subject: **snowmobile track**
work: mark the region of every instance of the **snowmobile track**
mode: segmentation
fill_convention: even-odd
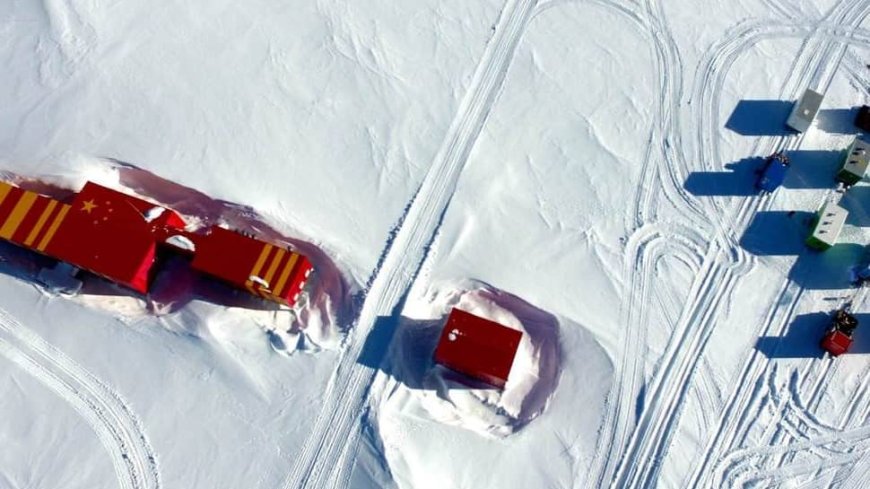
[[[737,426],[724,427],[720,425],[706,450],[702,461],[694,472],[690,484],[694,487],[706,487],[707,485],[702,478],[702,474],[709,474],[708,468],[711,461],[715,459],[719,449],[712,448],[722,443],[723,432],[727,434],[726,440],[731,440],[723,446],[733,446],[734,438],[742,425],[749,424],[747,411],[749,407],[759,393],[759,388],[749,391],[741,390],[737,388],[733,393],[727,404],[721,420],[724,424],[727,420]],[[820,66],[824,64],[838,65],[843,55],[835,57],[831,62],[830,53],[830,48],[840,36],[829,36],[825,39],[828,49],[824,50],[825,55],[813,57],[815,62],[807,63],[801,71],[801,78],[806,80],[810,71],[807,67],[815,65],[812,75],[814,82],[820,86],[827,87],[835,70]],[[757,385],[757,381],[750,380],[759,378],[764,370],[767,362],[758,357],[759,353],[753,350],[741,376],[738,385]],[[781,332],[787,325],[792,312],[800,296],[800,289],[787,282],[784,286],[782,294],[788,293],[792,300],[778,300],[775,304],[788,303],[788,313],[783,317],[774,333]],[[843,19],[855,4],[853,1],[838,18]],[[777,304],[768,316],[771,320],[775,317]],[[830,78],[824,79],[819,79],[819,72]],[[767,332],[770,328],[769,320],[763,330]],[[823,64],[822,60],[829,61]],[[736,409],[733,403],[737,403]],[[805,41],[804,47],[808,46]],[[734,415],[735,409],[738,414]]]
[[[0,353],[34,377],[70,404],[89,424],[109,454],[121,487],[125,489],[156,489],[161,487],[159,473],[154,452],[142,430],[139,421],[117,393],[35,333],[26,328],[5,311],[0,310]]]
[[[533,0],[509,0],[504,7],[493,37],[487,46],[468,91],[438,153],[393,240],[367,294],[355,327],[351,332],[326,392],[324,404],[305,443],[283,485],[286,489],[341,487],[350,476],[360,435],[360,419],[369,398],[380,386],[375,369],[357,363],[365,338],[379,319],[393,316],[410,288],[435,236],[454,190],[458,177],[500,91],[513,55],[537,2]]]

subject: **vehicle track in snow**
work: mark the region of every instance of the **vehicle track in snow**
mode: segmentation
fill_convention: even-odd
[[[660,81],[656,113],[649,135],[642,164],[640,181],[633,205],[634,232],[627,242],[625,264],[628,287],[628,297],[621,310],[623,330],[623,351],[619,354],[615,377],[619,379],[608,395],[608,406],[602,422],[596,452],[581,487],[602,487],[610,480],[629,437],[632,420],[637,414],[645,368],[645,341],[649,302],[647,298],[655,276],[645,264],[658,262],[665,253],[680,261],[696,264],[691,269],[700,269],[704,240],[697,230],[705,225],[690,226],[670,224],[666,226],[657,223],[656,206],[669,203],[683,221],[695,224],[706,221],[712,214],[706,211],[707,204],[686,193],[679,176],[687,172],[688,164],[682,151],[680,105],[682,96],[681,57],[658,3],[647,2],[642,13],[636,11],[634,18],[652,42],[657,77]],[[662,239],[668,245],[654,246],[648,242],[650,231],[657,229],[655,239]],[[656,201],[664,196],[664,202]],[[646,258],[645,253],[654,253]]]
[[[689,307],[695,310],[683,324],[692,327],[691,334],[682,334],[672,352],[665,354],[664,367],[659,370],[661,379],[669,380],[670,386],[660,387],[662,382],[653,379],[649,397],[653,399],[652,408],[643,412],[629,450],[621,459],[621,466],[613,485],[617,487],[635,487],[649,485],[656,480],[660,464],[679,418],[679,409],[690,383],[691,375],[715,324],[716,314],[711,313],[711,306],[719,303],[724,291],[728,290],[734,275],[730,268],[713,263],[696,296],[702,300],[690,301]],[[714,254],[714,260],[719,260],[729,249],[737,253],[732,262],[739,266],[745,262],[744,253],[736,247],[736,235],[748,226],[749,221],[756,211],[766,207],[767,196],[744,200],[733,215],[729,229],[720,228],[718,239],[710,244],[715,248],[719,240],[720,253]],[[750,32],[731,38],[740,42],[732,44],[738,49],[716,51],[719,58],[725,52],[724,70],[709,69],[716,63],[708,63],[704,78],[709,79],[712,74],[718,74],[708,103],[699,104],[701,110],[706,109],[707,115],[701,121],[707,120],[712,127],[707,129],[706,134],[714,134],[718,124],[718,105],[725,74],[738,55],[755,43],[747,42]],[[808,74],[816,81],[834,71],[821,62],[825,55],[812,57],[803,67],[799,80],[809,81]],[[714,136],[706,140],[703,131],[699,138],[698,149],[708,148],[708,158],[701,157],[701,161],[718,163],[718,139]],[[799,139],[789,146],[783,138],[774,145],[798,147]],[[716,282],[715,292],[705,285]],[[706,90],[712,85],[707,82],[699,85]],[[658,409],[661,414],[647,416]],[[753,28],[760,33],[760,25]],[[830,53],[830,46],[823,53]],[[738,230],[732,234],[728,229]]]
[[[744,426],[752,425],[750,408],[757,400],[763,390],[761,383],[761,376],[766,367],[767,362],[758,351],[753,350],[738,380],[737,386],[727,402],[718,426],[706,449],[701,463],[697,464],[690,483],[691,487],[707,487],[706,480],[711,462],[718,458],[717,454],[725,447],[733,446],[736,438]],[[797,285],[787,281],[778,299],[775,303],[762,330],[762,334],[780,334],[786,327],[802,291]],[[833,60],[827,63],[817,62],[805,65],[806,68],[815,64],[811,79],[815,86],[822,86],[825,92],[836,70],[829,65],[838,66],[844,49],[839,56],[831,56],[831,52],[842,38],[836,31],[839,25],[827,27],[828,33],[825,47],[815,59],[822,60]],[[837,23],[844,21],[858,2],[839,4],[840,12],[832,11]],[[778,308],[786,307],[787,312],[782,318],[777,317]],[[807,79],[807,70],[803,69],[801,79]],[[861,15],[856,16],[861,20],[866,15],[866,11]],[[753,389],[747,390],[746,385],[753,385]],[[803,47],[807,49],[807,41]],[[771,328],[775,321],[776,326]]]
[[[444,141],[389,244],[379,269],[374,273],[357,321],[349,336],[326,391],[323,406],[314,422],[312,429],[283,485],[287,489],[343,487],[349,481],[361,432],[360,422],[371,394],[381,387],[376,378],[377,370],[357,362],[366,338],[378,321],[398,315],[402,302],[424,261],[454,191],[459,175],[501,89],[510,63],[536,4],[537,0],[508,0],[501,14],[493,36],[488,44]]]
[[[124,489],[156,489],[161,487],[159,472],[154,452],[145,435],[137,418],[119,395],[93,375],[35,333],[22,325],[6,311],[0,309],[0,353],[32,376],[64,400],[85,419],[109,454],[120,485]]]

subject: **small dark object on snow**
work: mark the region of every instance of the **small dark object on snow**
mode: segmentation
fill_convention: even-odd
[[[764,192],[772,192],[781,185],[784,180],[787,170],[790,165],[789,158],[781,151],[772,154],[765,159],[765,164],[761,172],[761,176],[756,182],[756,188]]]
[[[854,123],[857,127],[866,132],[870,132],[870,106],[864,105],[859,110],[856,116]]]
[[[838,309],[834,314],[832,324],[820,342],[820,347],[833,356],[837,356],[848,351],[852,344],[853,340],[852,336],[854,331],[858,325],[858,321],[853,315],[848,312],[848,306]]]

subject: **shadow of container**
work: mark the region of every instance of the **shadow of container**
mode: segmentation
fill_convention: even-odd
[[[789,278],[802,287],[812,290],[842,290],[852,288],[850,270],[861,262],[865,253],[864,245],[849,243],[840,243],[823,252],[809,251],[800,255],[789,273]]]
[[[758,194],[759,190],[754,186],[764,165],[764,157],[750,157],[724,166],[729,171],[715,172],[694,172],[688,175],[684,187],[687,191],[696,196],[706,197],[715,196],[749,196]]]
[[[439,339],[446,317],[428,320],[416,320],[401,316],[395,318],[382,316],[377,319],[363,346],[357,361],[363,365],[380,370],[411,389],[422,389],[427,374],[434,365],[433,355]],[[462,388],[462,384],[458,384],[456,388]]]
[[[856,106],[857,107],[820,110],[816,117],[816,126],[822,131],[833,134],[859,134],[861,131],[854,123],[860,107]]]
[[[855,186],[846,191],[839,203],[840,206],[846,209],[849,213],[846,220],[846,224],[861,227],[866,227],[870,226],[870,213],[867,212],[870,207],[870,187],[864,186]]]
[[[837,183],[835,177],[843,162],[844,155],[843,151],[835,150],[796,150],[787,152],[791,165],[783,183],[783,187],[791,189],[815,189],[836,187]]]
[[[823,312],[797,315],[782,336],[773,336],[761,337],[757,340],[756,349],[769,358],[823,358],[824,352],[818,344],[831,322],[831,316]]]
[[[747,252],[759,256],[774,256],[799,255],[808,249],[804,242],[809,232],[813,213],[801,211],[762,211],[757,213],[741,239],[740,244]]]
[[[771,100],[740,100],[725,125],[726,128],[738,134],[746,136],[781,136],[795,133],[785,125],[795,101]]]

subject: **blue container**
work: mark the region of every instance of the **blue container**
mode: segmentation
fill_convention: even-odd
[[[783,183],[789,165],[787,159],[775,155],[768,158],[764,168],[759,178],[756,183],[756,187],[760,190],[767,192],[772,192]]]

